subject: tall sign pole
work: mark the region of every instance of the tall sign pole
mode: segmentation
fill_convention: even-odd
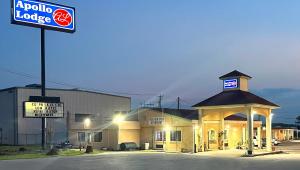
[[[42,119],[42,139],[41,143],[44,150],[46,147],[46,118],[53,118],[58,117],[63,118],[63,110],[60,109],[63,108],[63,104],[58,101],[54,104],[56,102],[50,101],[50,97],[46,97],[45,66],[45,29],[71,33],[75,33],[75,8],[53,3],[40,0],[11,0],[11,23],[21,25],[39,28],[41,29],[41,98],[35,98],[37,103],[32,103],[28,105],[24,104],[25,109],[24,117],[33,117]],[[46,107],[50,105],[53,107]],[[51,110],[50,108],[56,108]],[[26,113],[26,108],[28,110]]]
[[[41,94],[42,98],[46,97],[46,83],[45,78],[46,80],[45,67],[45,29],[43,28],[41,28]],[[41,145],[42,143],[42,148],[45,149],[46,147],[46,117],[42,117],[42,140]]]

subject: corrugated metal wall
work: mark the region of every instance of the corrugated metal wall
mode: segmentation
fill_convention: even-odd
[[[54,89],[50,90],[46,90],[46,96],[60,97],[62,102],[64,102],[65,116],[64,118],[52,119],[47,119],[48,139],[53,140],[47,142],[55,143],[62,142],[66,140],[68,135],[67,128],[67,114],[69,117],[71,131],[84,131],[86,130],[82,123],[75,122],[75,113],[86,114],[93,114],[93,119],[91,124],[92,131],[100,131],[103,126],[109,123],[112,119],[113,113],[120,111],[130,111],[130,107],[131,103],[130,98],[90,92],[71,90],[57,90]],[[28,100],[30,96],[40,96],[40,89],[20,88],[18,90],[18,120],[19,144],[39,144],[41,140],[41,119],[27,118],[23,118],[23,102]],[[78,138],[76,133],[68,133],[76,136],[71,137],[69,138],[76,139]]]
[[[16,104],[16,100],[15,96],[16,94],[14,89],[10,89],[10,90],[0,92],[0,128],[2,129],[0,132],[0,144],[14,144],[15,127],[15,120],[14,122],[15,112],[14,105]]]

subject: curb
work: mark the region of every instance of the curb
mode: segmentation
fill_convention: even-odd
[[[281,154],[286,152],[280,151],[273,151],[275,152],[270,152],[257,154],[247,155],[243,155],[240,157],[252,157],[263,156],[268,155]]]

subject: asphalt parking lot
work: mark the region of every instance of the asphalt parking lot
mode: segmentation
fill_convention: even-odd
[[[285,141],[287,142],[283,142],[274,148],[276,148],[276,150],[278,150],[283,151],[289,153],[296,153],[300,154],[300,141]]]
[[[185,169],[194,170],[219,170],[217,169],[224,170],[257,169],[270,169],[274,170],[291,169],[299,169],[300,165],[300,154],[293,155],[289,154],[271,155],[262,157],[246,158],[239,157],[239,158],[216,156],[206,156],[195,154],[187,154],[155,153],[133,152],[118,152],[120,153],[108,154],[104,154],[96,156],[59,157],[25,160],[0,161],[0,169],[3,170],[77,170],[146,170],[150,169],[169,170],[181,170]]]
[[[181,170],[185,169],[192,170],[219,170],[238,170],[257,169],[255,170],[266,169],[278,170],[287,169],[299,169],[300,165],[300,142],[284,142],[275,148],[277,150],[281,150],[285,152],[284,154],[267,155],[255,157],[241,157],[234,155],[227,155],[221,152],[210,152],[195,154],[171,153],[145,152],[116,152],[108,153],[92,156],[61,157],[43,158],[40,159],[0,161],[0,170],[80,170],[146,170],[150,169],[169,170]]]

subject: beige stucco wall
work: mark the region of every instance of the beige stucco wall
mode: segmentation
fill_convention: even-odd
[[[118,143],[120,144],[124,142],[132,142],[136,143],[139,148],[140,146],[140,123],[137,121],[126,121],[119,124],[119,129],[118,133],[119,133]]]
[[[243,130],[244,128],[244,132],[247,127],[247,122],[245,121],[224,121],[224,129],[228,130],[228,139],[223,142],[228,143],[228,147],[225,147],[225,149],[234,149],[238,147],[236,146],[246,146],[246,142],[244,138],[243,140]],[[206,121],[208,122],[204,122],[204,142],[207,149],[214,150],[221,148],[222,142],[223,137],[218,135],[223,131],[220,125],[220,122],[216,121],[212,122],[213,121]],[[212,139],[209,143],[208,137],[208,133],[211,129],[215,131],[215,138],[214,142]],[[262,122],[260,121],[256,121],[255,120],[253,128],[261,127]]]
[[[240,90],[246,91],[250,90],[248,88],[248,79],[244,77],[240,77],[239,80],[240,86]]]
[[[294,139],[294,129],[272,129],[272,138],[274,138],[280,141],[282,141]],[[263,132],[264,137],[265,136],[265,132]]]
[[[192,151],[193,147],[193,128],[192,121],[187,119],[183,119],[183,118],[167,114],[162,114],[161,112],[145,109],[146,110],[142,110],[139,114],[139,120],[141,124],[141,145],[143,149],[144,143],[150,143],[150,148],[153,149],[159,149],[155,146],[159,145],[162,145],[164,150],[170,152]],[[181,131],[181,141],[170,141],[170,132],[174,130]],[[163,124],[159,125],[150,125],[149,123],[152,117],[163,117],[165,118],[165,122]],[[163,131],[165,130],[166,132],[166,141],[156,141],[155,138],[155,132],[158,131]],[[198,145],[197,138],[196,140],[196,141]]]

